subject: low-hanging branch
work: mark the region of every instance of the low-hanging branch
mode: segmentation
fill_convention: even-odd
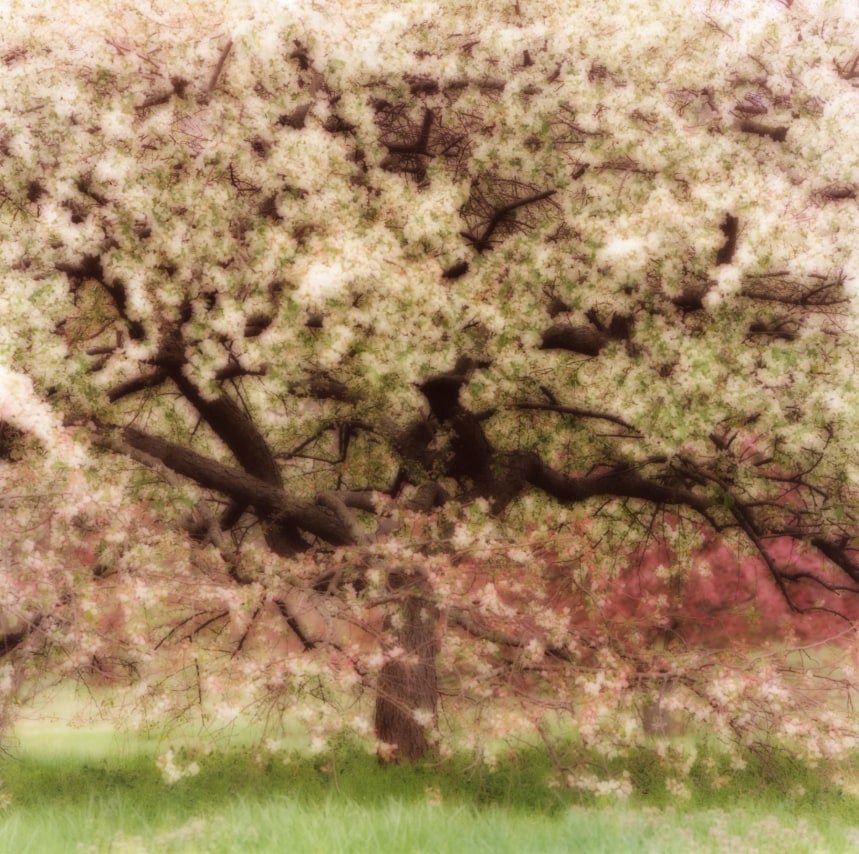
[[[272,515],[279,520],[285,520],[333,545],[353,545],[355,541],[352,532],[343,523],[339,515],[322,505],[301,503],[290,499],[282,489],[256,477],[239,468],[226,465],[166,439],[150,435],[131,427],[121,429],[121,438],[131,446],[157,459],[169,469],[202,487],[216,491],[240,503],[253,506],[259,511]]]

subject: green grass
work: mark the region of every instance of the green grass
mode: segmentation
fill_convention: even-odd
[[[0,832],[3,851],[39,854],[54,852],[351,852],[452,852],[581,852],[685,854],[689,852],[834,852],[855,850],[857,842],[843,832],[821,831],[785,812],[762,817],[746,813],[704,812],[685,816],[612,807],[599,810],[574,808],[555,818],[508,812],[496,807],[476,812],[463,807],[408,805],[393,801],[384,806],[366,807],[327,800],[315,806],[273,797],[269,801],[249,803],[241,797],[222,810],[195,817],[177,817],[154,824],[137,822],[125,810],[119,815],[103,808],[80,813],[54,809],[40,818],[18,814],[7,819]]]
[[[180,767],[197,760],[200,774],[166,785],[154,759],[166,744],[116,735],[105,729],[77,730],[54,722],[23,727],[18,743],[0,762],[0,852],[10,854],[68,852],[452,852],[679,852],[842,852],[859,850],[859,799],[843,794],[816,769],[795,764],[785,757],[749,758],[745,769],[733,771],[721,760],[728,783],[715,788],[703,770],[708,751],[699,745],[699,759],[686,780],[689,797],[680,801],[668,791],[664,766],[653,749],[605,764],[569,745],[564,761],[604,776],[628,772],[634,793],[625,801],[617,801],[557,785],[559,775],[544,751],[533,747],[502,755],[494,770],[464,754],[437,764],[382,767],[360,742],[345,738],[326,754],[268,754],[245,746],[204,754],[190,743],[175,750]]]

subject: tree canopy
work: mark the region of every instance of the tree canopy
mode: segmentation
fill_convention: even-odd
[[[162,716],[231,692],[280,709],[332,690],[377,686],[375,732],[390,755],[419,756],[433,745],[439,693],[479,701],[495,693],[568,709],[579,692],[602,699],[671,677],[735,734],[742,687],[702,665],[646,658],[649,639],[635,620],[624,643],[613,637],[601,611],[642,555],[658,553],[667,587],[646,602],[664,653],[683,633],[666,614],[665,591],[679,591],[707,548],[754,557],[787,611],[849,616],[858,585],[856,294],[859,158],[851,133],[859,100],[855,12],[844,2],[516,2],[188,3],[175,13],[157,4],[72,2],[69,15],[14,0],[4,12],[0,116],[0,306],[0,448],[5,536],[2,654],[8,686],[25,686],[47,659],[66,672],[124,674]],[[707,572],[734,576],[742,557],[722,557]]]

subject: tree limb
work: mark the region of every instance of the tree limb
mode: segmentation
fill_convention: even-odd
[[[529,642],[484,625],[475,620],[465,609],[458,607],[449,607],[447,611],[447,621],[450,626],[462,628],[474,637],[500,645],[516,648],[525,648]],[[545,650],[547,654],[565,661],[572,661],[572,657],[566,649],[555,647],[550,647]]]
[[[309,651],[315,648],[318,644],[318,642],[310,638],[304,631],[297,619],[292,613],[284,599],[281,597],[277,597],[272,600],[290,628],[303,645],[305,651]]]
[[[310,533],[333,545],[355,545],[353,533],[345,527],[338,516],[320,505],[304,504],[290,500],[283,490],[238,468],[229,466],[170,441],[127,427],[122,430],[122,440],[133,448],[156,459],[173,472],[191,480],[200,486],[220,493],[242,504],[254,506],[259,513],[270,514],[277,522],[284,521]],[[124,453],[122,445],[113,445],[104,439],[102,444]]]
[[[124,398],[149,388],[157,387],[167,379],[167,372],[161,369],[157,369],[149,373],[138,376],[117,385],[110,389],[107,394],[108,399],[111,403],[115,403]]]
[[[641,499],[656,504],[687,506],[706,518],[713,501],[672,483],[644,478],[629,466],[612,469],[606,472],[582,477],[573,477],[557,472],[545,464],[535,453],[524,452],[520,455],[526,463],[525,478],[529,484],[564,503],[573,504],[596,497],[612,497]]]

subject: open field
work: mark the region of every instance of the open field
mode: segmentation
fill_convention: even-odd
[[[178,774],[196,762],[200,771],[167,784],[166,743],[117,735],[105,727],[74,729],[62,721],[23,724],[9,753],[0,760],[0,852],[244,852],[584,852],[835,852],[859,849],[859,800],[823,783],[816,771],[786,763],[778,768],[753,764],[733,773],[727,785],[714,790],[690,774],[687,797],[672,797],[653,754],[644,751],[616,766],[628,770],[633,792],[625,799],[604,798],[551,784],[558,776],[544,752],[532,749],[504,755],[494,770],[463,755],[436,765],[381,767],[361,744],[345,741],[328,754],[286,753],[234,747],[208,754],[186,738],[172,755]]]
[[[82,808],[16,813],[6,819],[0,831],[2,851],[41,854],[53,852],[316,852],[450,852],[454,854],[465,852],[661,852],[677,854],[692,852],[854,852],[858,843],[845,826],[826,827],[825,817],[815,826],[785,810],[763,814],[709,810],[681,815],[626,808],[587,809],[574,807],[558,817],[512,812],[497,807],[476,811],[469,808],[400,803],[394,800],[383,806],[366,807],[330,799],[318,805],[293,803],[285,796],[272,796],[266,801],[241,799],[222,807],[214,806],[196,815],[162,809],[159,820],[145,820],[129,800],[109,797]]]

